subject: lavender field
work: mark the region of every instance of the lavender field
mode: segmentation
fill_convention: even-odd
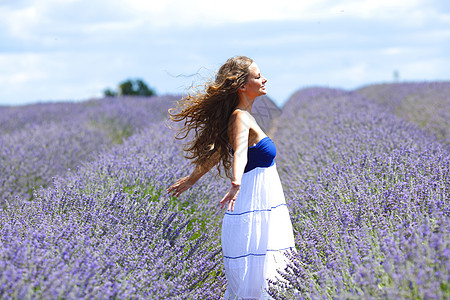
[[[188,192],[176,199],[167,195],[164,190],[179,177],[188,175],[192,167],[183,156],[181,142],[174,139],[175,132],[169,128],[167,109],[173,106],[178,96],[120,99],[109,98],[78,103],[48,103],[16,107],[0,107],[0,196],[0,299],[220,299],[226,287],[220,243],[221,211],[217,203],[227,190],[229,181],[207,174]],[[450,299],[450,166],[449,129],[450,83],[400,83],[369,86],[353,91],[324,88],[303,89],[292,95],[280,112],[267,97],[256,103],[253,110],[258,120],[277,145],[278,154],[276,160],[294,226],[297,251],[290,254],[290,268],[280,271],[279,280],[271,283],[269,293],[276,299]]]
[[[34,187],[45,186],[51,182],[53,176],[61,175],[71,168],[75,168],[80,164],[96,158],[99,153],[115,144],[119,144],[134,133],[154,122],[161,122],[164,118],[171,101],[175,100],[175,96],[165,96],[150,102],[144,98],[120,99],[109,98],[78,103],[51,103],[30,105],[21,107],[0,107],[0,164],[1,171],[0,186],[1,204],[12,201],[15,197],[26,198],[31,198]]]
[[[369,86],[358,89],[358,93],[386,106],[393,112],[399,116],[423,128],[447,145],[450,145],[450,82],[428,82],[426,83],[417,82],[413,83],[383,84]]]

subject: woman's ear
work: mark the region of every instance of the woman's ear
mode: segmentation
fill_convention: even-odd
[[[246,85],[244,85],[238,88],[240,89],[237,90],[241,91],[245,91],[246,89]]]

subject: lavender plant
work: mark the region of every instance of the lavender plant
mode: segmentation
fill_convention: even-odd
[[[0,297],[7,299],[46,299],[50,298],[81,299],[127,298],[138,299],[219,299],[225,285],[221,264],[222,260],[218,236],[218,228],[214,222],[207,222],[203,211],[193,211],[196,206],[200,207],[206,194],[196,198],[197,189],[180,199],[173,199],[165,194],[164,190],[170,180],[180,175],[187,163],[180,155],[181,148],[173,144],[173,133],[164,125],[154,124],[133,137],[103,153],[99,158],[62,177],[53,179],[53,187],[36,191],[32,202],[18,202],[1,211],[0,273],[5,275],[0,280]]]
[[[291,253],[291,266],[282,272],[278,281],[272,282],[270,293],[276,299],[360,298],[375,299],[408,299],[415,298],[442,299],[450,296],[449,282],[450,278],[449,243],[450,220],[449,185],[450,181],[449,164],[450,160],[449,151],[425,132],[393,115],[384,107],[377,105],[355,93],[329,89],[307,89],[294,94],[284,108],[281,116],[277,123],[276,142],[279,147],[278,164],[287,195],[296,236],[297,252]]]
[[[20,106],[0,106],[0,128],[2,128],[1,134],[5,133],[9,133],[26,128],[29,126],[44,125],[51,123],[61,123],[68,122],[72,124],[93,122],[102,124],[102,120],[109,122],[113,121],[125,123],[136,129],[145,127],[149,120],[160,121],[166,117],[167,109],[173,105],[174,101],[178,100],[182,96],[178,95],[164,95],[156,97],[109,97],[79,102],[45,102]]]
[[[15,117],[0,115],[0,124],[8,128],[0,137],[0,146],[3,187],[0,195],[18,198],[0,210],[0,299],[221,299],[226,284],[223,272],[218,230],[222,214],[217,204],[227,189],[228,181],[209,174],[178,199],[168,196],[164,190],[178,178],[190,173],[192,166],[183,157],[181,141],[174,141],[174,133],[166,122],[167,108],[173,106],[174,96],[152,99],[107,99],[67,105],[59,104],[0,109],[14,113]],[[290,267],[280,271],[279,280],[271,282],[269,292],[276,299],[360,298],[375,299],[440,299],[450,297],[450,257],[449,151],[442,138],[416,126],[415,120],[405,116],[403,108],[395,110],[378,98],[372,101],[358,92],[316,88],[302,90],[292,96],[281,112],[267,99],[255,103],[255,116],[275,141],[278,151],[277,164],[288,202],[295,231],[297,250],[289,255]],[[407,95],[426,95],[428,86],[418,85],[416,90]],[[26,193],[38,185],[49,186],[34,191],[33,201],[27,201]],[[406,99],[396,95],[400,105]],[[423,122],[433,123],[423,114]],[[448,126],[439,120],[436,126]]]
[[[76,119],[83,115],[91,103],[95,103],[97,101],[87,101],[78,103],[74,102],[69,102],[41,103],[18,106],[0,106],[0,128],[2,128],[1,134],[14,132],[14,131],[23,129],[29,126],[43,125],[49,123],[56,123],[70,120],[75,123]]]
[[[175,132],[169,129],[169,124],[161,121],[168,115],[159,108],[175,104],[162,101],[154,110],[147,110],[147,102],[134,102],[132,108],[122,102],[115,102],[87,112],[77,113],[75,119],[96,134],[90,135],[83,131],[83,143],[92,146],[87,153],[103,149],[97,158],[78,158],[73,161],[84,162],[77,168],[53,179],[51,187],[35,191],[32,202],[28,202],[16,192],[17,202],[12,202],[0,212],[2,221],[0,273],[6,275],[1,279],[0,298],[38,299],[54,298],[77,299],[129,298],[146,299],[221,299],[225,286],[218,229],[221,216],[218,201],[228,188],[223,179],[208,174],[192,189],[176,200],[165,194],[165,189],[178,178],[190,172],[189,162],[183,158],[181,142],[174,142]],[[50,131],[43,131],[44,120],[36,120],[34,135],[41,134],[29,148],[45,147],[46,136],[58,141],[58,134],[77,139],[80,128],[67,120],[67,128],[60,126],[64,123],[55,117]],[[105,138],[105,131],[114,132],[111,128],[122,129],[131,124],[133,128],[142,128],[140,132],[124,139],[120,145],[105,148],[112,143]],[[266,118],[265,114],[280,113],[267,99],[259,104],[260,118]],[[22,140],[11,144],[26,145],[31,126],[27,125],[28,129],[15,129],[9,134],[16,138],[22,133]],[[83,152],[81,148],[61,141],[61,148],[66,147],[66,151]],[[55,161],[69,166],[74,163],[61,154]],[[21,158],[31,153],[30,149],[23,149]],[[95,102],[81,104],[89,107],[99,104]],[[42,159],[42,168],[50,161]],[[40,170],[35,164],[29,170]]]
[[[386,106],[393,112],[409,121],[413,122],[426,130],[440,139],[448,146],[450,142],[450,82],[404,82],[406,83],[372,85],[361,88],[357,90],[358,93]]]
[[[0,170],[2,175],[0,179],[0,191],[1,203],[14,201],[15,197],[31,198],[33,189],[50,183],[53,176],[63,174],[70,168],[75,169],[81,162],[94,159],[98,153],[111,146],[119,143],[141,129],[155,122],[161,122],[167,115],[167,109],[172,106],[177,96],[164,96],[152,98],[132,98],[128,99],[108,98],[80,103],[56,103],[42,104],[19,107],[4,108],[5,114],[0,117],[7,131],[0,135]]]

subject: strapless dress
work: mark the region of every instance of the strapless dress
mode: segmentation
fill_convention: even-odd
[[[268,286],[268,279],[274,279],[279,276],[277,269],[285,269],[287,262],[284,252],[295,248],[292,226],[282,187],[276,167],[275,159],[276,153],[276,148],[273,142],[269,137],[265,137],[254,146],[248,148],[248,159],[242,179],[240,191],[235,202],[234,212],[227,211],[224,216],[222,224],[221,240],[223,253],[225,272],[228,284],[224,297],[226,299],[271,299],[265,290]]]

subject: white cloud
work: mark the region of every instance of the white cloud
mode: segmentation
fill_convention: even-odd
[[[136,0],[130,0],[129,2],[134,11],[140,16],[147,16],[150,23],[155,26],[170,26],[213,25],[218,25],[226,23],[237,23],[258,21],[279,20],[291,20],[305,18],[310,14],[311,10],[319,4],[326,2],[326,0],[306,1],[278,0],[279,1],[267,0],[251,1],[231,0],[220,2],[212,2],[208,0],[197,0],[185,1],[173,0],[159,1],[156,5],[152,2]]]
[[[30,38],[30,29],[40,22],[40,15],[38,12],[38,6],[28,6],[28,7],[16,9],[8,9],[4,8],[0,10],[0,17],[1,21],[8,30],[11,35],[17,38],[21,39],[25,39]]]
[[[349,18],[379,20],[392,20],[396,19],[399,23],[408,24],[415,26],[420,25],[431,18],[448,18],[448,14],[435,10],[430,0],[346,0],[337,2],[333,0],[305,0],[301,1],[283,0],[252,0],[248,1],[236,0],[214,3],[208,0],[192,0],[188,1],[170,0],[160,1],[156,3],[139,0],[129,0],[132,10],[141,18],[147,18],[148,22],[156,27],[176,26],[181,27],[199,25],[220,25],[228,23],[239,23],[259,21],[277,21],[296,20],[300,21],[323,20],[339,18]]]
[[[419,26],[431,18],[449,22],[450,17],[448,13],[436,9],[432,4],[434,0],[344,0],[336,2],[335,0],[304,0],[300,1],[284,0],[250,0],[246,1],[238,0],[228,0],[224,2],[212,2],[208,0],[189,0],[185,1],[175,0],[148,1],[142,0],[67,0],[63,1],[55,0],[41,0],[37,1],[28,1],[19,5],[0,6],[0,21],[14,37],[25,39],[37,39],[36,34],[46,35],[56,31],[86,32],[106,30],[112,32],[116,30],[133,30],[139,27],[149,30],[160,30],[166,28],[184,28],[192,26],[220,26],[232,23],[249,23],[257,21],[285,21],[289,20],[306,21],[322,21],[339,18],[345,18],[379,20],[396,20],[400,24],[408,24],[412,26]]]
[[[400,55],[409,54],[415,51],[411,48],[405,47],[389,47],[381,50],[380,53],[382,55],[389,55],[387,56]]]
[[[334,4],[332,7],[336,10],[340,8],[342,12],[353,17],[369,19],[378,19],[389,18],[404,17],[408,14],[417,10],[423,6],[424,0],[353,0],[348,0],[346,1],[340,1],[338,5],[335,4],[336,2],[329,2]]]
[[[426,80],[439,80],[441,78],[441,74],[445,73],[446,71],[450,69],[450,62],[441,58],[428,58],[421,60],[413,61],[404,64],[400,70],[399,69],[401,78],[406,79],[412,79],[419,80],[417,79]],[[448,76],[446,80],[450,79]]]
[[[231,55],[247,54],[258,62],[264,75],[269,77],[269,94],[281,104],[295,90],[302,86],[319,85],[353,88],[367,83],[392,79],[392,71],[399,70],[401,79],[448,78],[449,61],[447,52],[450,39],[450,16],[439,0],[317,0],[313,1],[271,0],[250,1],[232,0],[217,3],[205,0],[182,1],[178,0],[145,1],[133,0],[73,0],[69,1],[51,0],[23,0],[0,6],[0,40],[5,41],[0,46],[0,101],[31,101],[41,99],[80,99],[100,94],[103,88],[112,87],[127,76],[141,76],[160,93],[184,91],[194,78],[188,76],[184,82],[179,74],[192,74],[201,68],[200,77],[206,77]]]
[[[111,32],[133,30],[142,25],[144,21],[134,19],[135,14],[130,14],[126,6],[126,2],[99,0],[95,1],[83,0],[66,0],[62,1],[54,0],[40,0],[38,1],[28,1],[15,5],[4,6],[0,6],[0,28],[3,28],[3,34],[8,34],[15,39],[25,41],[29,44],[37,41],[41,41],[51,36],[73,34],[94,33],[107,31]]]
[[[0,82],[11,88],[17,85],[24,85],[28,84],[32,81],[37,80],[45,80],[47,77],[45,70],[42,66],[44,66],[48,63],[44,62],[42,56],[37,54],[22,54],[0,54],[0,64],[2,71],[0,74]]]

